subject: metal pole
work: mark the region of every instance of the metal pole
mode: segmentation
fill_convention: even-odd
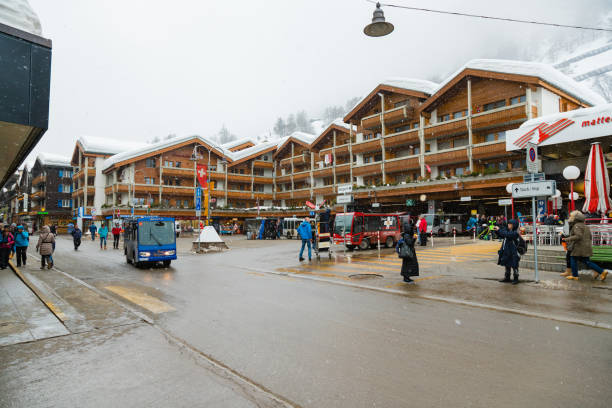
[[[532,233],[534,249],[534,264],[535,278],[535,282],[538,283],[539,281],[538,263],[537,240],[536,214],[536,199],[535,195],[532,199],[532,207],[533,227],[533,231]]]
[[[575,210],[574,195],[574,180],[570,181],[571,189],[570,195],[571,201],[571,205],[570,212],[574,210]]]
[[[206,210],[207,214],[206,226],[210,225],[210,160],[211,152],[209,148],[208,150],[207,177],[207,205]]]
[[[380,260],[380,231],[377,231],[378,248],[378,256]]]
[[[515,214],[514,205],[513,197],[511,197],[512,209],[512,216],[513,220],[515,218]]]
[[[344,255],[346,258],[346,251],[347,247],[346,238],[346,218],[347,206],[348,205],[344,204],[344,210],[343,231],[343,235],[344,251]]]
[[[507,205],[504,205],[504,210],[506,221],[508,217],[507,216]]]

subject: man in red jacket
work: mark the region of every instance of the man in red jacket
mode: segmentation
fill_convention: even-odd
[[[113,236],[113,248],[115,249],[119,249],[119,242],[121,233],[121,229],[118,224],[115,224],[112,229],[111,231]]]
[[[426,246],[427,240],[427,223],[426,219],[424,215],[420,215],[420,221],[418,229],[419,229],[420,240],[421,246]]]

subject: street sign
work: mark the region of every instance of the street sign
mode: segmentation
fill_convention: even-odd
[[[199,210],[196,210],[196,217],[201,217],[201,210],[197,209]]]
[[[337,204],[349,204],[353,202],[353,196],[351,195],[338,195],[336,200]]]
[[[534,181],[541,181],[545,180],[545,173],[531,173],[523,176],[524,182],[525,183],[531,182]]]
[[[529,173],[538,173],[538,158],[537,145],[533,143],[527,143],[526,148],[526,159],[527,169]]]
[[[534,197],[546,197],[554,195],[556,191],[556,184],[554,180],[548,180],[546,181],[541,181],[530,183],[520,183],[513,184],[512,196],[515,198]]]
[[[414,206],[415,202],[415,200],[413,199],[407,199],[406,202],[406,206]]]
[[[196,196],[197,198],[201,198],[202,194],[202,189],[201,187],[197,187],[196,190]]]
[[[374,203],[372,203],[372,207],[374,208],[378,208],[380,207],[380,203],[376,202]]]
[[[201,210],[201,197],[196,197],[195,205],[196,209],[197,210]]]
[[[338,194],[348,194],[352,193],[353,190],[351,189],[353,188],[352,184],[344,184],[342,185],[338,185]]]
[[[96,214],[96,208],[91,208],[90,212],[92,216],[95,216]]]
[[[471,196],[462,196],[461,198],[460,196],[460,201],[463,202],[467,202],[471,201]]]
[[[512,199],[499,199],[498,201],[498,205],[501,206],[505,206],[512,205]]]

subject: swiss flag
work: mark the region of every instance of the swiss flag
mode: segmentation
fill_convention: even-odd
[[[207,165],[199,165],[198,163],[196,172],[197,174],[197,178],[202,188],[207,188]]]

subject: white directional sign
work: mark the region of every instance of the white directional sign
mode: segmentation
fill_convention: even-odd
[[[352,193],[353,184],[344,184],[342,185],[338,185],[338,194],[348,194]]]
[[[460,196],[460,201],[463,202],[467,202],[471,201],[471,196],[462,196],[461,198]]]
[[[353,196],[351,195],[338,195],[336,200],[337,204],[349,204],[353,202]]]
[[[512,194],[513,198],[535,197],[539,197],[550,196],[554,195],[556,191],[556,184],[554,180],[550,180],[546,181],[541,181],[530,183],[513,184],[512,190]]]
[[[498,205],[501,206],[513,205],[512,204],[512,199],[499,199],[498,201]]]

